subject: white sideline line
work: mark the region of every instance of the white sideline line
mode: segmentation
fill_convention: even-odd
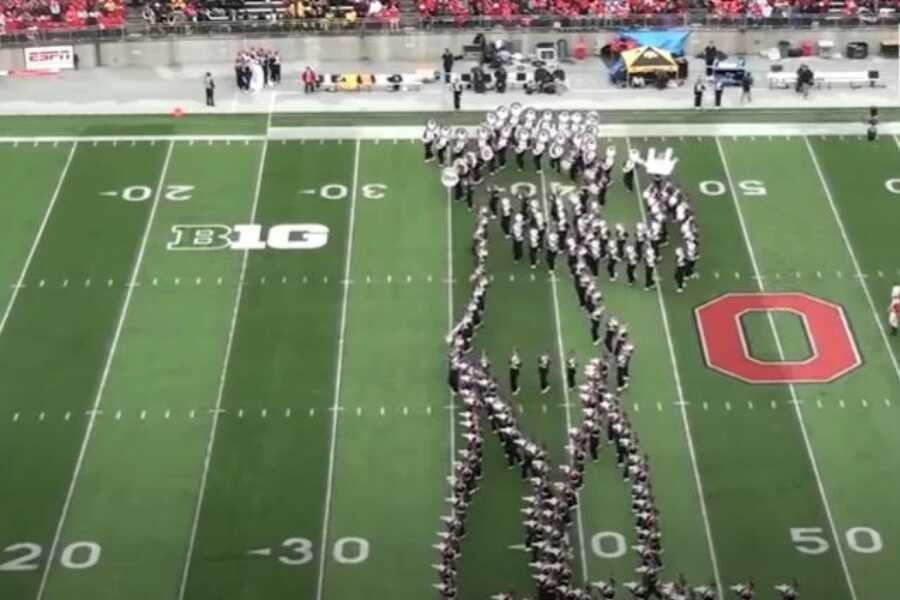
[[[572,427],[572,420],[567,382],[565,370],[565,356],[563,346],[562,331],[556,277],[551,277],[551,285],[553,296],[554,317],[557,337],[559,367],[565,403],[566,427],[564,440],[568,442],[569,431]],[[576,491],[576,495],[579,501],[576,505],[576,517],[579,536],[579,547],[583,579],[586,582],[590,581],[587,563],[584,538],[584,531],[580,498],[580,491]],[[550,222],[550,217],[547,199],[545,174],[542,169],[540,175],[542,204],[544,213],[548,223]]]
[[[834,201],[831,191],[820,165],[816,154],[808,138],[804,137],[805,142],[833,213],[835,217],[845,244],[849,252],[859,283],[863,290],[880,334],[889,354],[895,373],[900,381],[900,370],[894,350],[883,326],[882,320],[880,319],[873,299],[866,283],[853,247],[847,233],[842,219]]]
[[[696,487],[711,561],[718,592],[720,596],[725,593],[726,588],[723,587],[718,566],[718,559],[715,549],[707,506],[689,419],[687,413],[687,404],[685,397],[667,314],[667,309],[660,285],[658,282],[656,288],[657,297],[661,315],[679,401],[679,405]],[[639,174],[635,168],[635,195],[642,216],[642,220],[646,220],[641,191]],[[626,138],[626,145],[630,155],[631,148],[630,139]]]
[[[325,500],[320,548],[325,548],[328,540],[328,531],[333,490],[333,484],[337,438],[338,410],[341,388],[342,370],[347,318],[347,312],[349,291],[351,286],[343,286],[343,293],[340,324],[339,329],[339,342],[335,381],[334,401]],[[359,170],[360,141],[356,140],[355,149],[351,201],[347,239],[347,246],[344,278],[349,279],[351,274],[351,260],[352,254]],[[317,600],[323,600],[325,569],[325,559],[328,553],[324,551],[319,551],[319,567],[316,596]]]
[[[47,557],[46,565],[41,578],[36,598],[42,600],[51,568],[55,560],[55,553],[60,540],[80,472],[82,468],[97,416],[100,411],[100,406],[124,325],[135,286],[127,286],[126,293],[114,334],[110,345],[85,433],[79,452],[62,510]],[[162,192],[175,142],[169,142],[157,185],[155,196],[146,223],[139,249],[133,264],[130,279],[132,285],[136,282],[150,235]]]
[[[222,412],[221,408],[239,312],[244,286],[236,286],[235,299],[226,344],[222,368],[220,372],[215,406],[203,466],[195,509],[180,583],[178,596],[179,600],[184,598],[194,550],[196,539],[210,468],[219,417]],[[257,214],[262,181],[267,154],[267,141],[262,147],[254,190],[254,197],[251,209],[250,223],[255,223]],[[239,280],[243,280],[246,273],[249,251],[244,249],[241,265]]]
[[[453,283],[454,279],[453,274],[453,259],[452,194],[450,189],[447,189],[447,230],[448,240],[447,249],[448,271],[447,283],[448,295],[448,333],[453,328],[454,313],[453,294],[454,288]],[[452,393],[450,393],[450,475],[452,475],[453,465],[455,458],[456,451],[455,428],[456,409],[455,399]]]
[[[0,335],[4,330],[21,288],[24,287],[24,281],[45,229],[53,209],[59,196],[65,179],[77,147],[77,142],[73,143],[58,179],[57,184],[52,194],[49,205],[45,211],[43,218],[30,249],[6,307],[3,315],[0,319]]]
[[[857,600],[855,589],[833,517],[827,496],[797,397],[796,391],[793,384],[788,384],[795,413],[797,418],[820,494],[835,546],[852,600]],[[716,143],[725,173],[744,239],[754,271],[758,276],[760,272],[747,227],[735,189],[723,147],[720,140],[716,137]],[[783,361],[785,355],[771,311],[767,311],[767,316],[779,356]],[[757,283],[760,291],[765,291],[763,280],[757,278]]]

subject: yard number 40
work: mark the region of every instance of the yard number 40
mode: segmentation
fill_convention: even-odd
[[[800,527],[798,528],[791,528],[790,533],[796,549],[803,554],[814,555],[824,554],[830,549],[830,545],[823,532],[821,527]],[[864,554],[874,554],[880,552],[883,548],[883,542],[880,534],[876,530],[869,527],[851,527],[845,533],[846,545],[854,552]]]

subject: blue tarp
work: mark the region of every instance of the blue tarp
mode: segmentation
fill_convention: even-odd
[[[677,56],[683,55],[684,51],[684,45],[689,34],[689,31],[681,29],[673,29],[671,30],[623,30],[617,33],[620,37],[631,39],[640,46],[651,46],[665,50]]]

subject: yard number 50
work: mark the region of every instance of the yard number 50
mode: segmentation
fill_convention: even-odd
[[[792,541],[799,552],[810,555],[818,555],[827,552],[831,546],[825,536],[821,527],[801,527],[799,528],[791,528],[790,532]],[[852,527],[847,530],[845,534],[847,545],[854,552],[864,554],[874,554],[880,552],[883,548],[882,536],[875,529],[868,527]]]

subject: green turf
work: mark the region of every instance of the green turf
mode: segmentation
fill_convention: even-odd
[[[470,290],[472,212],[446,196],[434,165],[422,165],[418,142],[178,141],[173,147],[154,220],[147,223],[170,142],[127,142],[79,143],[20,289],[14,289],[72,148],[67,143],[0,145],[9,190],[0,206],[7,233],[0,238],[0,309],[16,297],[0,336],[0,475],[10,484],[0,516],[0,598],[36,598],[46,571],[45,599],[107,598],[180,599],[210,600],[300,598],[313,600],[435,597],[432,568],[453,443],[444,336]],[[669,249],[660,271],[661,295],[599,277],[609,311],[627,322],[638,349],[626,402],[650,461],[663,524],[667,578],[683,572],[694,584],[711,580],[717,568],[726,586],[754,575],[764,599],[773,585],[796,577],[808,598],[850,599],[848,578],[860,600],[890,598],[900,521],[890,508],[900,502],[894,475],[900,467],[895,421],[900,395],[897,340],[884,333],[888,293],[900,277],[892,245],[900,218],[895,139],[707,138],[614,140],[621,157],[629,147],[671,146],[679,158],[675,177],[693,200],[703,239],[700,277],[681,295],[674,290]],[[485,349],[505,391],[508,353],[516,345],[524,361],[522,393],[511,400],[525,429],[560,462],[568,423],[580,418],[577,395],[562,389],[559,354],[573,351],[583,365],[596,351],[561,257],[555,282],[545,270],[511,261],[511,246],[492,223],[488,311],[476,347]],[[693,310],[723,293],[761,290],[811,294],[841,306],[864,363],[858,369],[829,384],[754,385],[706,367]],[[524,541],[519,510],[527,488],[490,435],[485,444],[485,475],[469,516],[461,569],[463,598],[484,598],[505,589],[532,592],[527,554],[509,547]],[[630,579],[635,563],[627,491],[608,448],[589,469],[572,540],[578,577]],[[304,251],[252,250],[241,281],[243,251],[168,251],[174,224],[250,224],[259,224],[322,223],[331,230],[325,248]],[[257,133],[257,118],[181,120],[173,130],[164,119],[122,120],[1,122],[1,131],[40,133]],[[741,320],[751,354],[759,360],[804,359],[811,345],[796,314],[750,313]],[[490,180],[500,186],[529,185],[542,198],[565,182],[565,176],[509,168]],[[631,226],[642,214],[637,197],[615,181],[605,218]],[[98,391],[100,403],[53,558],[49,555]],[[536,357],[546,351],[554,361],[551,393],[537,391]],[[147,226],[150,232],[133,290],[127,287]],[[138,186],[149,187],[149,198],[127,202],[121,191]],[[118,343],[112,341],[122,310],[127,310]]]

